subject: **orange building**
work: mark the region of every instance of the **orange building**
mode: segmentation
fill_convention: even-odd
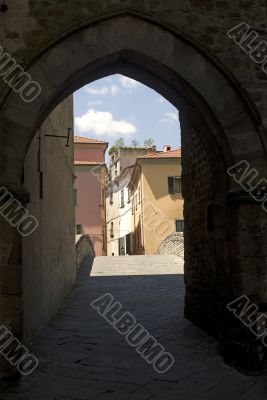
[[[130,184],[132,204],[132,243],[133,254],[142,254],[151,255],[156,253],[162,241],[170,234],[174,232],[182,232],[184,223],[183,210],[182,184],[181,177],[182,172],[181,159],[181,149],[171,150],[170,145],[165,145],[163,151],[154,152],[138,157],[133,171]]]

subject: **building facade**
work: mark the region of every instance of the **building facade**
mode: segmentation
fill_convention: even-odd
[[[156,253],[162,241],[170,234],[174,232],[183,232],[184,220],[183,213],[182,182],[181,149],[171,150],[170,146],[165,145],[163,151],[159,152],[152,152],[137,158],[132,174],[129,186],[131,190],[132,220],[132,227],[131,246],[133,250],[133,254],[142,254],[151,255]]]
[[[28,212],[38,220],[38,227],[31,235],[23,238],[23,259],[25,267],[23,274],[24,334],[24,338],[28,342],[42,330],[44,325],[49,319],[54,311],[58,308],[64,297],[71,289],[75,283],[76,277],[75,248],[75,210],[73,194],[74,178],[73,153],[73,97],[69,96],[53,110],[41,126],[32,141],[25,158],[23,175],[22,180],[24,189],[29,193],[30,201],[27,205]],[[67,136],[69,131],[69,145],[66,138],[57,136]],[[45,293],[44,298],[39,294]]]
[[[114,147],[110,151],[109,173],[106,180],[106,211],[107,233],[107,255],[120,255],[133,254],[131,235],[132,228],[131,205],[131,201],[129,185],[132,174],[137,157],[145,155],[151,150],[145,147]]]
[[[74,136],[74,156],[75,174],[76,178],[75,183],[75,199],[76,231],[76,238],[83,234],[88,234],[93,244],[96,256],[101,256],[106,255],[106,230],[105,207],[105,179],[107,172],[105,161],[105,152],[109,143],[93,139]]]

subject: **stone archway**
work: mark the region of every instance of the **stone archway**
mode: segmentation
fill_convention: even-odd
[[[228,320],[226,303],[244,293],[256,299],[259,304],[267,304],[259,272],[251,271],[250,262],[253,255],[253,245],[257,246],[260,239],[254,238],[250,254],[242,243],[251,236],[251,223],[246,216],[247,210],[251,209],[258,222],[262,221],[262,211],[257,203],[248,203],[249,198],[239,193],[231,197],[231,202],[227,203],[227,193],[236,188],[227,176],[226,170],[236,162],[245,159],[264,176],[265,168],[265,155],[260,131],[257,127],[257,117],[249,100],[238,88],[238,84],[227,70],[215,59],[186,36],[144,16],[133,12],[128,11],[110,15],[87,23],[64,35],[45,47],[33,59],[27,71],[40,85],[42,89],[40,96],[32,103],[25,103],[14,93],[10,91],[7,95],[0,111],[1,169],[1,185],[7,187],[22,202],[27,203],[27,195],[21,188],[20,179],[25,153],[36,130],[54,107],[69,94],[86,83],[115,72],[123,73],[142,82],[156,90],[176,106],[182,113],[200,139],[207,156],[207,162],[210,167],[214,198],[212,206],[214,221],[213,243],[214,247],[214,262],[217,266],[216,277],[210,281],[210,294],[208,301],[214,301],[214,307],[207,309],[207,298],[203,304],[201,295],[187,291],[187,315],[209,330],[209,320],[219,315],[213,331],[227,338],[227,342],[232,343],[239,339],[240,329],[235,323]],[[21,267],[21,237],[5,222],[1,221],[1,235],[10,237],[16,244],[12,258],[13,266],[12,270],[6,268],[2,276],[3,280],[5,311],[2,311],[2,318],[18,336],[22,336]],[[201,271],[195,278],[197,285],[201,285],[204,276]],[[16,277],[17,288],[14,294],[13,283],[10,279],[11,274]],[[187,288],[191,286],[190,273],[187,277]],[[251,279],[257,280],[257,285],[251,286]],[[245,345],[249,339],[244,337]],[[231,336],[227,335],[231,327]],[[13,308],[14,298],[16,304]],[[256,353],[256,358],[261,356]]]

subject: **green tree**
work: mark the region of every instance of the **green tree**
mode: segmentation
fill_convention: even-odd
[[[131,146],[134,147],[138,147],[139,145],[138,141],[134,139],[133,139],[131,143]]]
[[[146,139],[144,141],[144,146],[150,148],[154,148],[156,147],[154,139],[150,138]]]
[[[117,147],[124,147],[125,145],[124,140],[121,136],[120,138],[116,140],[115,145]]]

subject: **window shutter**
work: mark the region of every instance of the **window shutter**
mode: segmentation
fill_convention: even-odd
[[[115,223],[111,222],[110,237],[113,238],[114,238],[114,224]]]
[[[174,181],[173,177],[168,177],[168,190],[169,194],[173,194],[175,193],[174,186]]]
[[[177,177],[175,178],[174,179],[174,186],[175,184],[174,191],[175,193],[180,194],[182,193],[182,183],[181,178]]]
[[[176,225],[176,232],[183,232],[184,230],[184,220],[177,220],[175,221]]]

